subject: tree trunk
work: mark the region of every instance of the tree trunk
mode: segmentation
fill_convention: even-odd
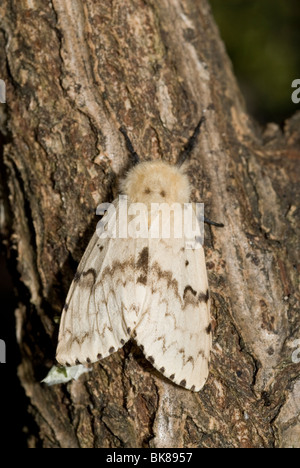
[[[18,376],[28,398],[29,411],[37,426],[27,434],[30,447],[300,447],[300,369],[296,340],[300,339],[299,293],[297,286],[299,246],[297,236],[297,191],[300,150],[300,113],[291,117],[282,128],[270,123],[263,132],[247,114],[233,71],[206,0],[114,0],[19,0],[2,0],[0,10],[1,73],[7,88],[7,120],[9,132],[4,148],[3,167],[6,171],[3,183],[7,201],[5,215],[10,231],[10,248],[16,250],[17,273],[14,279],[19,292],[19,303],[16,313],[16,333],[21,355]],[[208,228],[206,232],[206,260],[212,298],[213,348],[209,379],[201,392],[194,393],[174,385],[156,374],[133,343],[93,366],[93,371],[68,384],[49,387],[39,383],[55,362],[58,326],[55,318],[60,313],[77,264],[97,223],[95,209],[100,202],[112,200],[116,194],[118,179],[127,167],[128,153],[119,126],[125,126],[140,158],[165,159],[173,163],[204,112],[206,121],[189,165],[188,174],[193,187],[193,201],[205,201],[206,216],[225,224],[225,229]]]

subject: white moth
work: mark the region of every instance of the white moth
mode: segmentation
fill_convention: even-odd
[[[64,366],[71,366],[98,361],[117,351],[132,337],[139,346],[145,356],[158,371],[175,383],[193,391],[199,391],[206,382],[212,342],[210,315],[210,302],[204,253],[202,246],[195,249],[186,248],[184,235],[180,238],[175,238],[174,231],[169,238],[110,238],[102,239],[95,233],[88,246],[81,261],[67,297],[60,325],[57,353],[57,361]],[[189,202],[191,189],[187,176],[181,167],[170,165],[162,161],[139,163],[130,170],[121,188],[122,193],[127,196],[130,203],[140,202],[149,207],[151,203],[178,203],[182,205]],[[118,213],[118,200],[115,204]]]

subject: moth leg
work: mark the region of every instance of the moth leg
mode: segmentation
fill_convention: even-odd
[[[203,114],[197,125],[192,135],[189,139],[187,143],[184,147],[182,151],[180,153],[177,160],[176,165],[180,167],[186,160],[190,158],[191,153],[195,146],[196,141],[198,136],[200,132],[200,129],[204,121],[206,120],[204,115]]]
[[[212,221],[205,217],[203,219],[204,223],[205,223],[218,227],[224,227],[224,224],[223,223],[219,223]]]

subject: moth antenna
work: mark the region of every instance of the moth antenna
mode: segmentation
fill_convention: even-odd
[[[203,114],[195,129],[192,135],[189,139],[187,143],[179,155],[177,160],[176,165],[180,167],[188,158],[190,158],[191,153],[195,146],[196,141],[198,136],[199,135],[201,126],[205,120],[206,120],[204,115]]]
[[[129,151],[131,160],[133,165],[135,165],[139,163],[140,161],[140,159],[138,155],[135,151],[134,149],[131,141],[124,126],[120,126],[119,130],[123,135],[125,139],[127,150]]]

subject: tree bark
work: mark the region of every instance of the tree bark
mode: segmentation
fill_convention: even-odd
[[[248,115],[225,50],[206,0],[49,0],[1,0],[0,44],[3,51],[0,67],[7,89],[7,121],[9,136],[4,147],[3,166],[7,172],[2,184],[6,193],[6,217],[10,230],[10,248],[17,251],[15,283],[19,291],[19,305],[16,311],[16,336],[21,355],[18,375],[29,402],[28,409],[38,429],[27,434],[30,447],[290,447],[300,447],[300,364],[292,358],[296,340],[300,339],[299,294],[297,286],[299,247],[297,236],[299,196],[300,114],[296,113],[281,127],[270,123],[263,131]],[[225,224],[225,229],[207,228],[205,252],[211,292],[214,342],[209,378],[203,390],[196,394],[173,385],[156,374],[133,343],[93,366],[93,371],[65,385],[47,387],[40,382],[54,363],[58,328],[55,318],[60,313],[77,264],[97,223],[95,208],[101,201],[111,201],[117,193],[117,183],[127,167],[128,153],[119,127],[124,124],[140,158],[163,159],[173,163],[204,112],[206,121],[189,165],[188,174],[193,187],[193,201],[205,201],[206,216]]]

